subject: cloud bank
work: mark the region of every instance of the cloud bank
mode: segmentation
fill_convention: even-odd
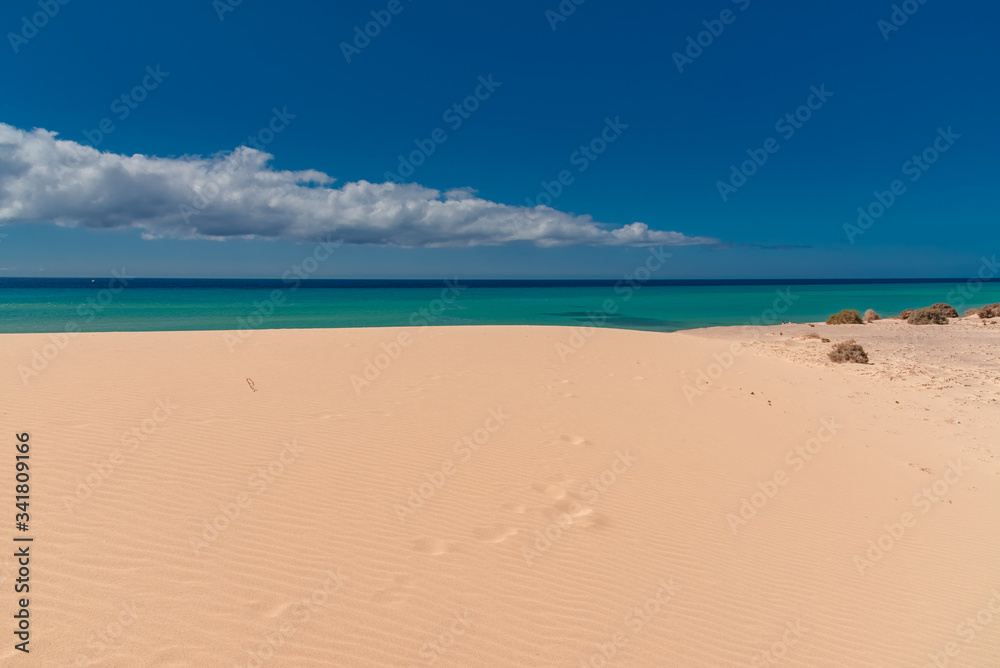
[[[443,192],[413,184],[354,182],[333,188],[334,179],[320,171],[277,171],[270,165],[273,155],[244,146],[231,152],[210,157],[190,156],[171,158],[107,153],[73,141],[59,140],[56,133],[37,128],[29,132],[0,123],[0,223],[53,222],[65,226],[107,229],[141,229],[147,238],[278,238],[409,247],[462,247],[527,242],[543,247],[574,245],[632,246],[714,244],[718,240],[650,229],[640,221],[618,228],[542,206],[532,208],[506,205],[478,198],[470,188]]]

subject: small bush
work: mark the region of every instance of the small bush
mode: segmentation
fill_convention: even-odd
[[[863,348],[852,339],[848,341],[839,343],[834,345],[833,349],[829,354],[829,358],[836,363],[852,363],[867,364],[869,360],[867,355]]]
[[[863,324],[861,316],[857,310],[851,309],[845,309],[835,314],[830,316],[826,322],[826,324],[836,325],[845,324]]]
[[[902,312],[898,318],[909,321],[913,314],[921,311],[928,312],[932,312],[944,318],[958,318],[959,315],[956,309],[947,303],[937,303],[930,306],[919,309],[907,309]],[[946,324],[946,322],[938,322],[937,320],[932,324]],[[928,322],[920,322],[915,324],[931,324]],[[926,316],[921,316],[926,320]]]
[[[881,316],[872,309],[867,309],[863,317],[864,323],[868,323],[876,321],[881,319]]]
[[[939,310],[928,307],[914,311],[906,321],[912,325],[927,325],[931,324],[938,325],[946,325],[949,319]]]
[[[980,312],[980,308],[970,308],[965,311],[964,314],[965,317],[968,317],[976,315]]]
[[[978,310],[979,317],[984,319],[989,318],[1000,317],[1000,303],[995,303],[984,306]]]
[[[956,309],[952,306],[946,303],[937,303],[920,310],[930,310],[941,314],[946,318],[958,318],[959,315]]]

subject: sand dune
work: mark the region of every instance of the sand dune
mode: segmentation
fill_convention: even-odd
[[[674,334],[534,327],[260,331],[230,349],[221,332],[80,334],[24,376],[48,335],[0,335],[4,432],[31,434],[31,655],[13,649],[16,560],[0,556],[1,607],[9,627],[0,658],[5,665],[74,666],[526,666],[535,668],[722,666],[1000,666],[1000,594],[999,327],[964,321],[943,328],[906,326],[733,328]],[[836,341],[855,337],[870,351],[872,365],[834,365],[824,358],[829,345],[800,338],[813,332]],[[13,530],[13,448],[7,484],[0,485]]]

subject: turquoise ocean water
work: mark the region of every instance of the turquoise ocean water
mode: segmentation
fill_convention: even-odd
[[[459,281],[450,285],[437,281],[310,281],[297,284],[279,280],[206,280],[130,279],[125,287],[104,277],[95,279],[0,279],[0,332],[119,331],[370,327],[420,325],[589,325],[653,331],[672,331],[706,326],[756,324],[763,320],[820,321],[841,308],[872,309],[889,316],[905,309],[947,300],[960,310],[1000,301],[1000,282],[979,283],[963,279],[929,282],[731,282],[683,281],[635,283],[631,285],[623,281]]]

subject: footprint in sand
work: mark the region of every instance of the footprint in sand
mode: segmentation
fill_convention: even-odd
[[[293,604],[291,603],[283,603],[273,608],[265,614],[266,617],[271,618],[275,618],[279,617],[285,613]]]
[[[489,527],[478,527],[473,530],[473,535],[478,539],[485,542],[495,543],[499,543],[518,533],[518,528],[505,525],[498,525]]]
[[[599,513],[595,512],[593,508],[578,506],[574,507],[568,506],[562,507],[557,506],[557,511],[552,514],[553,522],[558,518],[564,518],[568,515],[570,525],[585,529],[594,528],[606,528],[611,526],[610,520],[605,516]]]
[[[431,555],[439,555],[450,551],[450,546],[446,541],[435,538],[421,538],[414,542],[414,549],[419,552]]]
[[[568,492],[561,486],[557,485],[542,483],[536,483],[531,487],[536,491],[541,493],[553,499],[557,500],[565,498]]]
[[[565,443],[576,446],[588,446],[592,443],[585,438],[581,436],[573,436],[564,434],[559,436],[559,440]]]
[[[592,513],[593,509],[583,505],[571,498],[565,498],[558,501],[554,504],[554,509],[560,513],[568,514],[574,518],[584,517]]]

